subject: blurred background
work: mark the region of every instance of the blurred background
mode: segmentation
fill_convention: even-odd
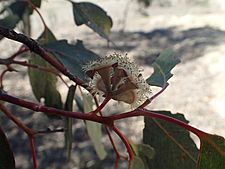
[[[74,25],[71,2],[63,0],[43,0],[40,11],[46,23],[58,39],[66,39],[73,43],[78,39],[83,40],[84,45],[89,49],[102,56],[112,53],[116,51],[122,54],[127,54],[143,67],[146,79],[151,74],[152,70],[150,66],[156,56],[162,51],[166,49],[172,49],[175,56],[181,58],[181,63],[173,69],[174,76],[169,81],[170,85],[148,108],[158,110],[169,110],[174,113],[178,112],[183,113],[190,122],[190,124],[204,131],[220,135],[225,137],[225,63],[225,0],[152,0],[151,5],[145,7],[144,0],[125,0],[94,0],[88,1],[97,4],[104,9],[113,20],[113,26],[110,38],[117,46],[108,45],[107,41],[100,37],[91,30],[85,26],[78,27]],[[63,143],[64,137],[62,133],[58,133],[38,138],[36,139],[40,169],[83,168],[87,168],[98,160],[92,147],[85,130],[83,122],[77,120],[74,125],[75,135],[71,162],[68,163],[65,156]],[[10,122],[2,116],[1,121],[2,125],[7,134],[15,154],[16,158],[17,167],[23,169],[31,169],[31,162],[30,151],[26,135],[20,131]],[[12,73],[8,73],[4,81],[5,90],[16,96],[35,100],[31,92],[28,78],[25,72],[20,74]],[[129,138],[135,142],[141,142],[142,138],[142,132],[144,125],[142,117],[129,119],[129,120],[118,122],[119,126]],[[40,124],[47,120],[40,116],[26,110],[12,106],[18,116],[23,119],[24,123],[32,127],[38,127],[43,129],[50,124]],[[9,56],[14,53],[20,44],[5,39],[0,42],[1,57],[4,58]],[[31,37],[36,38],[40,35],[44,28],[38,15],[35,12],[31,17]],[[105,136],[103,140],[109,154],[106,161],[106,168],[110,168],[114,159],[113,152]],[[127,106],[119,103],[112,103],[112,106],[122,107],[126,110]],[[61,92],[67,90],[63,85],[59,84]],[[107,111],[112,110],[107,107]],[[122,167],[127,164],[121,164]],[[153,88],[153,92],[157,90]]]

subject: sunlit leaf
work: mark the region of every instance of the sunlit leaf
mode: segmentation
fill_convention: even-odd
[[[67,157],[70,161],[71,155],[72,146],[73,136],[73,129],[72,131],[73,118],[66,117],[65,120],[65,130],[66,128],[65,135],[65,145],[67,153]],[[65,104],[65,108],[64,109],[68,111],[73,111],[73,103],[76,87],[72,85],[69,88],[69,89],[66,100]]]
[[[133,160],[132,160],[130,165],[129,168],[130,169],[146,169],[144,164],[141,158],[140,158],[136,156],[135,156]]]
[[[4,133],[1,129],[0,127],[0,169],[15,169],[15,162],[13,153],[10,147],[6,137]]]
[[[106,152],[104,146],[101,141],[102,135],[102,131],[101,129],[102,125],[98,123],[90,121],[86,121],[86,125],[88,134],[93,144],[97,154],[100,159],[103,160],[106,156]],[[83,100],[84,110],[85,112],[89,112],[93,110],[93,106],[94,104],[90,95],[83,94]]]
[[[78,41],[75,45],[71,44],[70,44],[65,40],[61,40],[49,44],[45,46],[46,48],[50,50],[53,55],[67,68],[73,75],[78,77],[83,80],[86,80],[86,76],[83,70],[82,69],[82,65],[86,64],[93,60],[95,60],[100,57],[93,52],[85,48],[82,42],[83,41]]]
[[[207,134],[209,135],[204,135],[204,136],[200,138],[201,143],[200,150],[198,165],[198,168],[196,169],[224,169],[225,167],[225,140],[223,137],[215,135],[211,135]]]
[[[175,124],[166,122],[165,121],[148,118],[145,118],[145,127],[143,133],[143,142],[152,146],[155,150],[155,156],[152,160],[147,159],[147,161],[149,168],[172,169],[196,169],[198,150],[194,142],[191,138],[188,131],[180,127]],[[183,115],[178,113],[176,114],[172,114],[167,111],[157,111],[154,113],[158,113],[178,119],[188,124],[188,122]]]
[[[57,78],[55,74],[31,68],[29,68],[28,71],[29,76],[32,89],[34,94],[38,101],[40,101],[42,97],[43,99],[44,97],[45,105],[50,106],[57,108],[62,108],[62,105],[60,93],[57,90],[56,84],[57,82]],[[29,61],[30,64],[34,64],[43,67],[54,70],[54,68],[48,63],[38,55],[34,54],[31,54],[31,57]],[[38,41],[43,44],[56,40],[53,34],[50,30],[46,28],[45,30],[39,38]]]
[[[170,50],[165,50],[160,54],[152,65],[154,69],[154,71],[152,75],[146,80],[148,84],[152,85],[153,86],[163,87],[169,82],[167,82],[173,75],[171,74],[171,70],[181,61],[177,58],[175,58]]]
[[[76,25],[80,25],[85,24],[104,38],[108,39],[108,35],[112,26],[112,21],[111,17],[107,15],[107,14],[103,9],[96,5],[92,3],[87,2],[83,2],[77,3],[73,2],[73,10],[74,18]]]

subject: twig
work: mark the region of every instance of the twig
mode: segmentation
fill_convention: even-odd
[[[29,135],[34,135],[35,133],[34,131],[29,128],[25,125],[9,111],[1,102],[0,105],[0,110],[10,119],[20,128],[26,133]]]
[[[139,116],[143,116],[147,117],[160,119],[178,125],[183,128],[184,128],[200,137],[200,138],[207,134],[207,133],[204,132],[198,129],[191,126],[184,122],[174,118],[161,114],[155,113],[145,109],[135,109],[135,110],[120,114],[112,115],[106,117],[96,116],[91,115],[86,113],[87,114],[80,112],[71,112],[45,106],[35,103],[21,99],[11,96],[7,94],[2,90],[0,90],[0,100],[1,100],[32,110],[38,112],[42,112],[47,113],[53,115],[58,115],[66,117],[70,117],[78,119],[94,121],[109,126],[113,127],[113,125],[114,121],[131,117]]]
[[[113,139],[108,126],[104,125],[106,131],[110,141],[114,150],[116,154],[116,159],[114,169],[117,169],[118,167],[118,162],[121,157],[120,152],[119,154],[118,148],[117,148],[115,143]],[[99,104],[97,99],[95,95],[94,98],[94,100],[97,107],[99,107]],[[103,116],[102,111],[101,113],[101,109],[99,112],[100,116]]]
[[[122,119],[132,117],[139,116],[143,116],[153,118],[160,119],[177,125],[195,134],[200,138],[207,134],[206,133],[194,127],[193,127],[186,123],[182,121],[172,117],[161,114],[155,113],[145,109],[135,109],[135,110],[128,112],[116,115],[112,115],[108,117],[109,119],[113,121]]]
[[[47,27],[47,26],[44,20],[42,15],[41,15],[39,11],[36,7],[32,2],[33,1],[28,0],[24,0],[27,2],[28,2],[28,3],[32,8],[32,9],[36,11],[40,18],[45,28]]]
[[[25,125],[10,112],[3,104],[0,104],[0,110],[10,119],[20,128],[28,135],[29,140],[32,152],[33,166],[34,169],[37,169],[37,162],[35,150],[34,143],[34,135],[36,134],[33,130],[29,128]]]
[[[153,100],[157,97],[168,87],[168,82],[161,90],[148,99],[141,105],[137,108],[143,108],[150,104]]]
[[[35,149],[34,140],[33,136],[29,135],[29,141],[32,153],[33,167],[33,169],[37,169],[37,160],[36,153]]]
[[[51,73],[59,77],[62,82],[68,87],[69,87],[65,80],[64,80],[57,70],[56,70],[49,68],[33,64],[31,64],[26,61],[19,61],[13,60],[11,64],[15,64],[31,68],[37,69],[41,71],[45,71],[46,72]]]
[[[34,40],[20,33],[17,33],[13,30],[8,29],[0,26],[0,35],[1,35],[9,39],[25,44],[30,50],[39,55],[48,62],[60,72],[66,76],[77,84],[83,87],[87,90],[89,91],[91,90],[87,84],[77,77],[75,77],[72,73],[71,74],[67,68],[66,68],[58,61],[51,55],[47,52],[46,52],[44,48],[43,48]]]
[[[106,96],[106,97],[101,104],[102,105],[97,105],[97,107],[94,111],[88,112],[91,114],[97,114],[99,111],[102,116],[101,111],[105,106],[111,99],[111,96]]]
[[[126,137],[122,134],[120,130],[114,126],[112,128],[114,132],[118,135],[123,142],[127,150],[129,157],[129,161],[133,160],[134,158],[134,154],[132,149]]]

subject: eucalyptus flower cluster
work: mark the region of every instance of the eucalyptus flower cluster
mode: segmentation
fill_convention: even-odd
[[[83,70],[85,71],[86,75],[91,78],[90,85],[93,89],[93,93],[96,93],[105,97],[110,96],[112,99],[130,104],[133,106],[137,106],[141,104],[146,98],[148,98],[151,92],[150,86],[146,82],[143,77],[141,73],[142,71],[137,64],[135,64],[132,60],[126,56],[128,55],[122,56],[117,53],[108,56],[102,57],[100,59],[93,61],[88,64],[83,66]]]

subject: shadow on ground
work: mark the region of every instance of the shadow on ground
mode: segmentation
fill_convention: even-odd
[[[190,60],[195,59],[204,55],[208,48],[225,43],[225,31],[215,28],[206,26],[208,27],[203,27],[193,28],[185,30],[180,30],[175,27],[171,27],[167,29],[158,29],[148,32],[123,32],[125,33],[117,32],[113,32],[110,37],[113,42],[118,46],[116,47],[110,47],[111,50],[126,52],[134,54],[134,57],[138,59],[142,64],[147,64],[147,65],[151,64],[159,53],[166,48],[170,48],[174,53],[177,57],[181,58],[182,62],[186,62]],[[106,53],[109,49],[106,43],[92,43],[94,41],[89,38],[94,36],[93,35],[84,40],[84,43],[89,42],[92,44],[87,44],[90,48],[97,52],[101,54]],[[98,44],[94,46],[93,44]]]
[[[99,54],[105,54],[110,50],[126,52],[131,53],[141,64],[150,65],[161,51],[167,48],[172,49],[176,56],[181,58],[182,62],[188,62],[204,55],[208,48],[225,43],[225,32],[212,27],[202,27],[185,30],[180,30],[176,27],[172,27],[167,29],[158,29],[148,32],[113,32],[110,37],[118,47],[108,47],[104,40],[100,38],[96,38],[97,34],[87,34],[83,40],[86,46]],[[48,168],[49,164],[55,163],[57,167],[65,168],[69,168],[80,162],[75,161],[72,166],[66,166],[67,164],[64,147],[57,147],[60,145],[57,141],[58,137],[53,135],[46,137],[41,137],[36,140],[37,147],[40,149],[41,144],[46,147],[38,153],[38,160],[40,168]],[[20,167],[27,169],[32,168],[31,164],[30,147],[26,135],[15,127],[12,123],[5,119],[1,119],[1,123],[7,132],[13,151],[18,156],[18,160],[28,161],[26,164],[21,164]],[[87,136],[84,128],[75,128],[76,132],[74,138],[74,153],[79,151],[78,156],[83,153],[82,161],[88,154],[93,156],[87,159],[93,159],[96,155],[89,141],[86,146],[82,148],[79,144],[89,140]],[[27,112],[21,112],[21,110],[12,105],[12,110],[15,110],[16,114],[30,127],[33,127],[32,114],[27,114]],[[112,166],[112,162],[115,156],[111,148],[110,151],[108,161],[108,166]],[[64,137],[62,133],[59,137]]]

